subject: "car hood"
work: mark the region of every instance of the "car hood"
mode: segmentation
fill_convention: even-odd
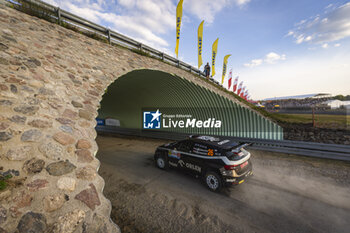
[[[167,143],[160,146],[158,147],[167,148],[172,148],[175,143],[176,142],[170,142],[172,143]]]

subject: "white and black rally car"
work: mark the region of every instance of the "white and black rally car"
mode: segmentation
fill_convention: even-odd
[[[166,169],[170,167],[175,167],[201,177],[203,178],[205,183],[210,190],[214,191],[218,191],[223,187],[240,184],[252,174],[252,164],[250,160],[250,153],[243,148],[249,145],[249,143],[239,143],[226,139],[221,139],[217,137],[207,136],[191,136],[190,138],[181,141],[170,143],[160,146],[156,149],[154,157],[156,166],[161,169]]]

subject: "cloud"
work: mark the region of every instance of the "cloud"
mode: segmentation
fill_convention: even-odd
[[[292,57],[284,62],[274,66],[263,65],[250,69],[243,68],[236,70],[244,80],[250,91],[254,99],[261,99],[278,96],[289,96],[321,92],[336,94],[349,94],[350,78],[350,54],[345,51],[328,50],[323,52],[326,56],[315,56],[312,54],[306,55],[302,57]],[[268,90],[264,87],[271,87]]]
[[[235,0],[234,3],[235,1],[236,5],[241,6],[243,6],[249,3],[251,0]]]
[[[176,6],[178,1],[170,0],[43,0],[45,1],[84,18],[123,34],[152,47],[174,56],[173,48],[170,49],[170,44],[165,38],[171,33],[175,33],[175,24]],[[205,19],[209,23],[213,22],[216,15],[224,8],[232,5],[242,7],[251,1],[249,0],[219,0],[215,1],[209,0],[193,0],[189,1],[184,1],[183,25],[190,20],[186,14],[190,13],[201,19]]]
[[[54,0],[45,0],[45,2],[55,6],[59,6],[59,4]]]
[[[286,60],[286,55],[284,54],[280,55],[276,53],[272,52],[271,52],[267,54],[266,54],[264,58],[262,59],[254,59],[249,63],[244,64],[245,67],[254,67],[259,66],[263,64],[273,64],[277,63],[277,62],[282,60]]]
[[[266,63],[273,64],[278,61],[280,60],[284,60],[286,59],[286,55],[284,54],[280,55],[276,53],[272,52],[270,52],[270,53],[266,55],[265,60]]]
[[[312,40],[312,36],[308,36],[303,40],[306,41],[311,41]]]
[[[176,4],[171,0],[164,0],[160,1],[154,0],[45,0],[47,2],[60,7],[72,13],[80,16],[91,21],[110,28],[114,30],[159,50],[169,53],[169,44],[163,37],[175,29],[175,16]]]
[[[304,40],[305,38],[302,33],[301,35],[295,36],[296,40],[296,43],[299,44],[301,44]]]
[[[331,8],[333,5],[334,4],[330,4],[326,6],[325,9]]]
[[[263,60],[261,59],[255,59],[251,60],[251,61],[252,62],[244,64],[244,66],[249,67],[253,67],[261,65],[263,62]]]
[[[208,23],[213,23],[214,19],[215,19],[215,15],[223,9],[229,6],[235,5],[239,7],[243,7],[244,6],[250,2],[250,0],[215,0],[217,1],[209,0],[193,0],[189,1],[184,1],[184,9],[189,11],[189,12],[197,17],[202,20],[204,20]]]
[[[328,48],[328,44],[326,43],[325,42],[322,46],[322,48],[327,49]]]
[[[338,43],[333,46],[335,47],[340,47],[341,45],[342,44]]]
[[[306,20],[303,20],[295,24],[295,28],[288,32],[287,36],[292,36],[297,44],[300,44],[306,42],[314,44],[322,44],[337,41],[350,36],[350,2],[325,12],[323,16],[317,15]],[[326,7],[328,10],[333,5]]]
[[[295,33],[292,31],[290,31],[284,36],[289,37],[287,36],[291,36]]]

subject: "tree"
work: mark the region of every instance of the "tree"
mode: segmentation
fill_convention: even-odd
[[[334,99],[340,100],[343,101],[350,100],[350,95],[342,96],[344,95],[337,95],[333,97],[335,98]]]

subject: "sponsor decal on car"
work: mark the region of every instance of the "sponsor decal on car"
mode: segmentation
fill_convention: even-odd
[[[169,165],[176,167],[178,167],[178,164],[173,162],[169,161]]]
[[[196,138],[202,140],[207,141],[211,141],[212,142],[219,141],[219,138],[217,138],[210,136],[200,136]]]
[[[226,143],[230,142],[230,140],[224,140],[219,142],[218,141],[218,145],[222,145]]]
[[[179,160],[178,163],[181,167],[185,167],[196,171],[201,172],[201,167],[198,166],[190,163],[185,163],[183,160]]]
[[[207,155],[209,156],[213,156],[214,154],[214,153],[213,149],[208,149],[208,151]]]
[[[179,160],[178,164],[182,167],[186,164],[185,163],[183,160]]]
[[[226,179],[226,182],[235,182],[237,180],[235,179]]]
[[[168,156],[173,158],[180,159],[181,159],[181,154],[174,150],[170,151],[169,150]]]
[[[201,172],[201,167],[198,166],[190,163],[186,163],[186,167],[193,170],[200,172]]]

